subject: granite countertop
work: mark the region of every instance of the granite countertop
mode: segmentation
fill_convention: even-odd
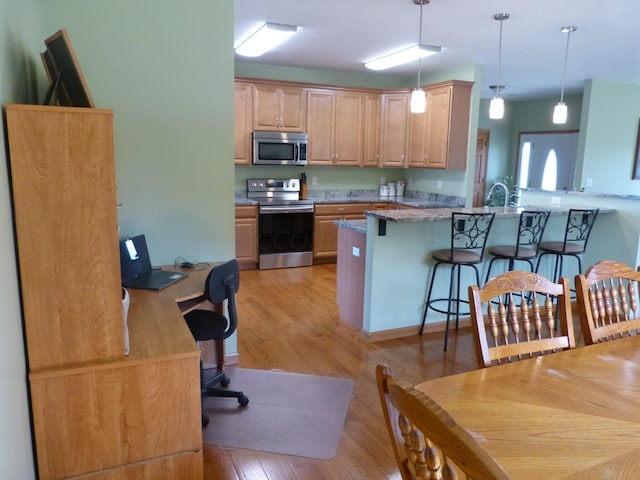
[[[412,191],[408,190],[405,196],[399,197],[384,197],[380,196],[377,190],[309,190],[307,199],[312,201],[316,204],[349,203],[380,203],[387,202],[395,204],[417,208],[456,208],[464,206],[464,198],[452,196]],[[258,201],[247,198],[245,191],[235,191],[235,206],[252,205],[257,205]]]
[[[512,207],[488,207],[466,208],[448,208],[414,209],[391,210],[369,211],[364,213],[369,216],[375,217],[383,220],[395,222],[412,222],[433,221],[446,219],[450,219],[453,211],[464,213],[489,213],[494,212],[497,217],[518,217],[523,210],[549,210],[552,215],[566,215],[571,208],[582,208],[578,206],[549,207],[528,205],[530,206]],[[604,209],[600,208],[600,213],[609,213],[615,211],[614,209]]]

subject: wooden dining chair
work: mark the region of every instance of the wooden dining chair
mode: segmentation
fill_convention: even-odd
[[[490,454],[436,402],[424,393],[417,390],[409,383],[395,380],[391,368],[381,364],[376,366],[376,373],[379,395],[387,427],[401,475],[403,480],[451,479],[486,480],[506,480],[511,478]]]
[[[640,266],[637,271],[625,264],[609,260],[604,260],[597,263],[588,268],[584,275],[580,274],[575,277],[576,293],[578,308],[585,344],[590,345],[596,343],[626,336],[636,335],[640,333],[640,309],[638,295],[638,282],[640,282]]]
[[[571,348],[575,346],[570,300],[570,289],[568,279],[562,276],[557,284],[536,273],[515,270],[505,273],[492,279],[481,288],[476,285],[469,287],[471,318],[478,365],[481,368]]]

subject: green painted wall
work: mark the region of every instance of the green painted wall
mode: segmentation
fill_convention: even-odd
[[[6,153],[7,147],[4,134],[2,140],[4,148],[0,149],[2,167],[0,171],[0,325],[2,332],[0,344],[0,479],[35,479],[34,455],[32,447],[27,388],[27,369],[23,339],[23,333],[13,229],[10,187]],[[3,108],[10,103],[39,103],[42,99],[39,93],[39,79],[44,73],[39,57],[39,52],[44,49],[44,37],[42,6],[45,0],[0,0],[0,96]],[[0,120],[4,131],[4,114]]]
[[[51,32],[66,26],[97,107],[114,109],[116,172],[119,208],[119,223],[122,235],[146,234],[152,262],[156,264],[172,264],[179,256],[192,261],[218,261],[233,258],[235,254],[233,183],[229,181],[233,176],[233,2],[150,0],[111,0],[107,2],[91,2],[84,0],[59,0],[48,3],[47,25]]]
[[[581,185],[585,186],[587,179],[591,179],[593,185],[586,190],[601,193],[613,193],[621,195],[640,195],[640,181],[631,179],[639,126],[640,110],[640,85],[623,84],[599,80],[588,81],[585,90],[585,102],[583,118],[581,125],[583,143],[581,146],[583,158],[580,174]]]

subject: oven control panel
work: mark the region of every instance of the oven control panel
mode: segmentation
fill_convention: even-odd
[[[247,180],[247,192],[300,192],[300,180],[296,178],[292,179],[251,179]]]

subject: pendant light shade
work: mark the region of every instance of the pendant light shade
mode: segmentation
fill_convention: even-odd
[[[504,116],[504,101],[500,95],[500,85],[501,63],[502,35],[503,21],[508,19],[511,16],[507,13],[499,13],[494,15],[494,19],[500,22],[499,46],[498,51],[498,57],[497,86],[494,97],[491,101],[489,111],[489,119],[502,119]]]
[[[417,88],[412,91],[410,103],[410,109],[412,113],[424,113],[426,109],[426,95],[425,91],[420,88]]]
[[[569,42],[571,33],[577,30],[577,27],[573,26],[566,26],[561,29],[561,32],[567,34],[567,39],[565,51],[563,75],[562,83],[560,100],[554,108],[552,120],[554,124],[565,124],[568,116],[568,110],[563,97],[566,78],[566,73],[568,56]]]
[[[421,64],[421,57],[418,55],[417,82],[416,88],[412,91],[410,105],[410,111],[413,113],[424,113],[426,109],[426,95],[420,84]],[[415,4],[420,5],[420,13],[419,28],[418,45],[422,45],[422,28],[423,8],[424,4],[429,4],[430,0],[413,0]]]
[[[489,116],[490,119],[502,119],[504,116],[504,101],[500,96],[496,96],[490,101]]]

